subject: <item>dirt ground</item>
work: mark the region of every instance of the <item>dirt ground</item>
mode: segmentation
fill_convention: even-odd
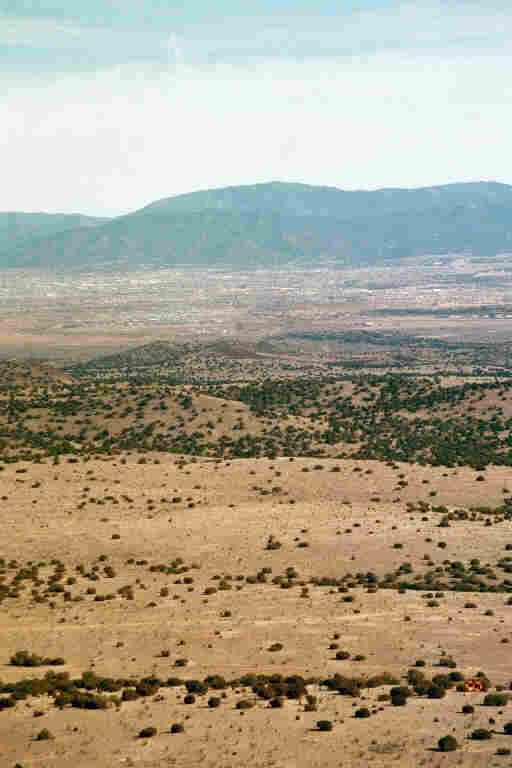
[[[445,591],[435,607],[427,607],[423,591],[351,588],[351,603],[336,588],[311,585],[309,579],[372,572],[380,578],[405,562],[421,574],[426,556],[434,565],[477,558],[494,566],[512,540],[510,520],[489,525],[484,518],[460,520],[440,529],[440,514],[407,510],[407,502],[436,503],[449,509],[498,506],[512,486],[512,468],[487,468],[481,481],[471,468],[448,469],[372,462],[296,459],[179,462],[174,456],[153,454],[141,460],[137,455],[90,461],[6,465],[0,473],[0,491],[3,516],[1,556],[20,565],[38,562],[44,579],[52,572],[52,558],[63,562],[72,598],[66,601],[58,593],[52,603],[31,600],[29,587],[1,603],[0,680],[4,683],[45,675],[47,668],[27,669],[9,665],[10,656],[20,649],[66,659],[60,670],[75,678],[88,669],[110,677],[172,676],[201,680],[216,673],[231,680],[249,672],[325,678],[335,674],[372,676],[386,671],[401,679],[419,658],[424,660],[429,677],[444,670],[435,668],[443,654],[453,657],[466,678],[483,670],[495,688],[512,680],[512,609],[504,592],[475,594]],[[183,687],[160,688],[158,694],[99,711],[57,709],[51,697],[29,698],[0,713],[0,767],[33,766],[189,766],[294,768],[298,766],[512,766],[512,757],[495,755],[499,748],[512,748],[512,737],[503,734],[503,725],[512,719],[512,707],[482,707],[483,694],[463,694],[451,689],[440,701],[413,696],[403,708],[378,699],[390,686],[363,690],[357,700],[311,684],[307,690],[318,696],[317,711],[306,712],[303,701],[286,699],[277,710],[242,687],[228,689],[220,707],[207,706],[208,694],[185,705]],[[296,572],[297,586],[285,590],[271,580],[291,567]],[[189,569],[182,576],[149,568],[181,559]],[[439,737],[453,734],[461,746],[446,755],[436,750]],[[492,740],[477,742],[466,737],[476,728],[492,728]],[[245,578],[270,567],[268,583],[248,583]],[[331,646],[334,636],[351,657],[339,662]],[[96,582],[82,578],[75,568],[82,563],[86,572],[98,565]],[[353,717],[361,705],[377,711],[368,719]],[[116,590],[130,584],[135,599],[122,600]],[[137,738],[141,727],[155,726],[154,738]],[[328,718],[334,726],[330,732],[318,731],[316,722]],[[242,697],[256,702],[250,710],[235,709]],[[46,727],[55,738],[41,742],[34,737]],[[476,707],[473,714],[463,715],[460,707],[469,701]],[[184,733],[170,734],[170,725],[182,722]],[[176,659],[187,658],[186,669],[176,669]],[[281,547],[267,550],[270,535]],[[232,588],[211,590],[223,581]],[[104,565],[112,566],[113,575],[105,576]],[[268,650],[276,642],[283,646],[278,652]],[[399,477],[409,484],[397,491]],[[94,600],[109,593],[114,599]]]

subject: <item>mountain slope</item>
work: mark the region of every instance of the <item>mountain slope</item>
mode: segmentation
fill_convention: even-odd
[[[414,190],[379,190],[375,192],[355,192],[293,184],[274,183],[199,192],[158,201],[132,214],[91,226],[84,226],[15,242],[13,246],[0,248],[0,266],[44,267],[62,265],[77,267],[109,264],[117,266],[232,266],[242,268],[294,265],[309,267],[328,264],[349,265],[390,263],[424,254],[468,251],[485,255],[512,249],[512,186],[481,182]]]
[[[14,247],[30,238],[37,237],[51,236],[63,231],[85,227],[92,227],[104,223],[107,219],[87,216],[80,214],[50,214],[44,213],[0,212],[0,250]]]
[[[460,184],[453,184],[417,189],[381,189],[374,191],[359,190],[348,191],[332,187],[324,187],[293,183],[272,182],[259,184],[199,191],[158,200],[139,210],[134,215],[182,213],[191,213],[205,210],[251,212],[261,212],[276,211],[283,215],[333,217],[339,219],[349,219],[372,216],[378,216],[456,206],[512,205],[512,186],[491,182],[479,182]]]

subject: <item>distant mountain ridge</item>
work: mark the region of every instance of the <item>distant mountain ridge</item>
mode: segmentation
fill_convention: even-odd
[[[92,217],[34,214],[0,214],[0,267],[90,267],[108,265],[119,268],[188,266],[193,267],[222,266],[248,268],[292,265],[307,267],[327,265],[351,266],[394,263],[405,258],[464,251],[485,255],[512,250],[512,186],[493,182],[454,184],[418,189],[383,189],[375,191],[347,191],[335,188],[271,182],[260,184],[200,191],[158,200],[131,214],[103,221]]]
[[[78,228],[94,226],[104,223],[109,219],[76,214],[21,213],[17,212],[0,212],[0,251],[26,239],[51,235],[64,231]]]

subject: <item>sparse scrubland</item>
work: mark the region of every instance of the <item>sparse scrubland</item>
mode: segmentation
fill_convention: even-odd
[[[0,496],[4,521],[0,553],[0,660],[0,766],[210,766],[371,766],[505,765],[512,749],[512,380],[477,376],[447,383],[440,376],[370,375],[263,376],[259,358],[243,364],[254,372],[244,380],[223,373],[223,358],[203,358],[203,377],[178,372],[199,353],[186,347],[173,363],[143,359],[128,367],[122,359],[60,371],[32,363],[2,362],[0,385]]]

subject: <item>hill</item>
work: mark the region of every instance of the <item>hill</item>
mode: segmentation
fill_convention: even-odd
[[[60,231],[40,232],[29,237],[0,239],[0,267],[75,267],[111,265],[121,268],[148,265],[159,267],[188,266],[192,267],[225,266],[240,268],[291,266],[312,267],[321,265],[350,266],[369,264],[388,264],[425,255],[459,252],[487,255],[511,249],[512,186],[484,182],[408,190],[347,191],[331,188],[273,182],[263,184],[197,192],[157,201],[132,214],[100,223],[96,220],[70,228],[62,222]]]
[[[32,238],[52,236],[61,232],[96,226],[105,222],[108,219],[87,216],[80,214],[58,214],[36,213],[6,212],[0,214],[0,251],[18,247]]]

